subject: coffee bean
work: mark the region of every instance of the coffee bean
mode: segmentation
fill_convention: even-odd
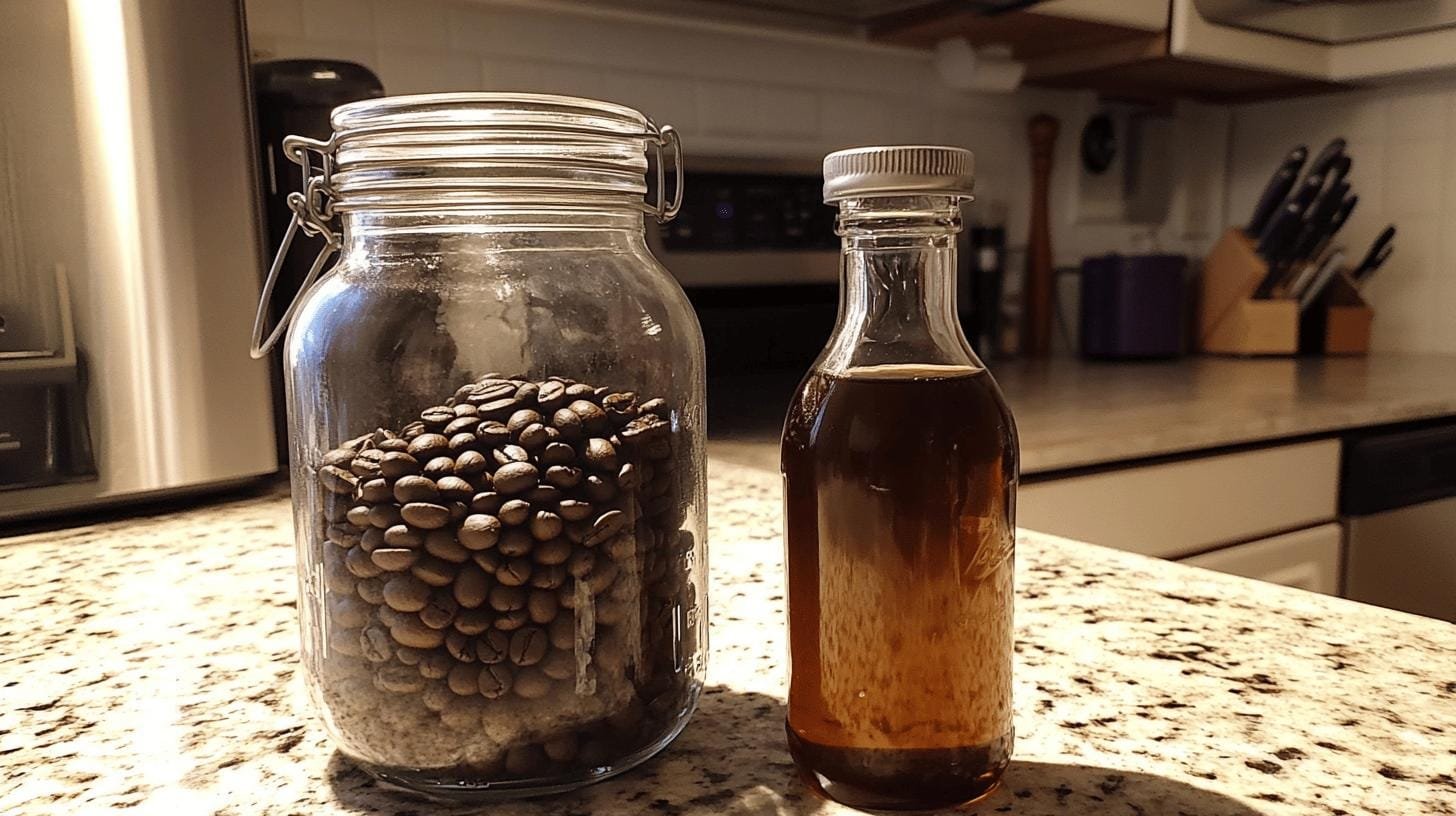
[[[390,482],[382,477],[378,477],[361,481],[358,488],[359,499],[370,504],[389,501],[392,494]]]
[[[528,554],[534,546],[534,540],[526,530],[518,527],[505,530],[496,546],[501,555],[510,558],[523,556]]]
[[[469,501],[475,493],[474,487],[467,480],[452,475],[443,477],[435,483],[442,498],[448,501]]]
[[[546,381],[539,384],[539,388],[536,399],[537,404],[542,411],[551,412],[565,400],[566,385],[560,382],[552,381]]]
[[[331,450],[324,454],[321,460],[321,466],[329,466],[342,468],[346,469],[358,453],[358,447],[351,447],[343,446],[338,448]]]
[[[480,423],[479,419],[472,413],[471,415],[454,417],[450,423],[443,428],[441,434],[449,438],[453,441],[456,436],[465,433],[471,434],[473,440],[474,436],[473,432]]]
[[[442,427],[455,418],[455,414],[451,408],[447,406],[435,406],[427,409],[421,412],[420,419],[427,428],[435,428]]]
[[[509,658],[512,663],[518,666],[532,666],[540,662],[545,656],[549,648],[548,636],[544,630],[528,626],[515,631],[510,640],[509,647]]]
[[[489,575],[493,576],[494,573],[505,559],[496,550],[487,550],[472,553],[472,561]]]
[[[519,432],[517,439],[519,445],[529,451],[539,451],[552,441],[546,426],[538,422],[526,427]]]
[[[479,412],[476,406],[467,402],[458,402],[451,408],[457,417],[469,417],[474,416]]]
[[[539,393],[539,384],[530,382],[522,382],[517,388],[514,395],[517,399],[524,403],[529,403],[534,402]]]
[[[585,433],[596,434],[607,429],[609,424],[607,415],[598,404],[589,400],[581,399],[568,404],[567,408],[578,416]]]
[[[619,569],[612,562],[598,559],[592,570],[584,579],[589,589],[594,596],[599,595],[611,586],[619,573]]]
[[[449,450],[447,437],[438,433],[423,433],[413,439],[409,444],[407,452],[418,460],[425,461],[446,454]]]
[[[554,538],[562,533],[564,525],[561,517],[554,513],[543,510],[535,513],[530,520],[529,529],[532,536],[539,541],[544,541]]]
[[[526,462],[513,462],[503,465],[495,472],[493,478],[496,491],[504,495],[513,495],[524,492],[534,486],[538,477],[538,471],[535,466]]]
[[[350,464],[349,472],[362,479],[374,478],[380,475],[379,463],[385,453],[377,449],[368,449],[360,452]]]
[[[332,523],[341,523],[347,518],[347,511],[352,505],[352,495],[341,495],[327,492],[322,495],[324,515],[325,519]]]
[[[511,433],[505,424],[497,421],[487,421],[479,424],[474,431],[480,443],[487,446],[493,447],[509,443],[512,437]]]
[[[450,625],[459,609],[458,604],[451,593],[438,589],[431,595],[428,603],[419,613],[420,620],[427,626],[433,629],[444,629]]]
[[[360,537],[359,544],[366,552],[371,552],[380,547],[385,545],[385,531],[371,525],[363,533]]]
[[[344,595],[340,595],[329,600],[330,620],[336,625],[352,629],[362,628],[368,621],[372,610],[370,605],[355,597]]]
[[[491,623],[494,629],[504,632],[512,632],[526,625],[529,621],[527,610],[519,609],[499,614]]]
[[[570,541],[562,536],[539,543],[533,548],[532,557],[537,564],[551,566],[565,563],[572,553],[572,545]]]
[[[370,554],[366,552],[360,547],[355,547],[348,550],[345,554],[345,564],[349,573],[358,578],[372,578],[382,574],[382,569],[371,560]]]
[[[359,658],[363,656],[360,644],[360,632],[356,629],[333,627],[330,632],[328,644],[328,650],[349,657]]]
[[[596,564],[596,558],[593,552],[589,550],[578,550],[572,554],[566,565],[567,572],[572,576],[579,579],[583,578],[592,572]]]
[[[462,609],[456,616],[452,626],[456,631],[464,635],[475,635],[488,630],[494,617],[493,613],[486,609]]]
[[[454,459],[453,472],[456,477],[469,478],[482,473],[488,469],[489,463],[485,455],[476,450],[466,450],[459,453]]]
[[[593,524],[592,531],[583,542],[583,546],[592,547],[605,541],[621,532],[627,520],[626,514],[619,510],[614,509],[606,512],[597,517]]]
[[[370,507],[369,505],[362,504],[350,507],[345,517],[350,524],[362,529],[371,526],[368,515]],[[335,540],[330,538],[331,541]]]
[[[447,653],[455,660],[467,664],[475,661],[475,652],[474,641],[467,635],[457,630],[446,633],[444,642]]]
[[[573,499],[568,499],[560,502],[557,509],[558,514],[567,521],[580,521],[585,519],[593,513],[593,507],[589,502]]]
[[[530,577],[532,568],[531,561],[525,558],[514,558],[501,566],[496,572],[494,576],[499,584],[508,587],[519,587],[527,583]]]
[[[375,614],[380,623],[387,627],[393,627],[399,625],[408,618],[409,613],[401,613],[385,605],[375,610]]]
[[[553,465],[546,470],[545,477],[546,481],[553,486],[563,489],[570,489],[576,487],[581,481],[583,474],[582,470],[578,467],[566,465]]]
[[[532,504],[538,506],[548,506],[555,505],[564,495],[560,488],[547,484],[541,484],[525,493],[523,497]]]
[[[560,608],[554,592],[544,589],[534,589],[528,594],[527,608],[528,615],[531,621],[537,624],[547,624],[554,620]]]
[[[667,404],[665,400],[661,398],[655,398],[642,403],[639,407],[640,414],[651,414],[666,415],[667,411]]]
[[[583,459],[592,468],[599,471],[615,471],[618,466],[618,459],[616,450],[612,443],[605,439],[596,437],[587,440],[583,453]]]
[[[451,691],[460,696],[472,696],[479,693],[480,689],[478,682],[480,667],[475,665],[463,664],[458,664],[449,670],[447,677],[447,684]]]
[[[420,650],[402,646],[396,650],[395,657],[400,663],[412,667],[417,665],[426,653]]]
[[[541,423],[542,419],[541,414],[534,410],[528,408],[519,410],[511,414],[506,423],[508,430],[513,434],[518,434],[530,425]]]
[[[561,565],[541,565],[533,570],[530,586],[550,590],[554,590],[563,584],[567,575],[565,567]]]
[[[441,455],[428,460],[422,469],[422,475],[432,479],[437,479],[454,474],[455,460],[447,455]]]
[[[453,584],[453,593],[459,605],[468,609],[475,609],[484,603],[490,588],[490,579],[478,566],[471,564],[462,568],[457,575]]]
[[[469,561],[471,552],[460,544],[452,531],[446,528],[429,531],[424,538],[424,550],[431,555],[442,560],[455,564],[460,564]]]
[[[510,635],[497,630],[490,630],[474,640],[475,657],[483,664],[492,665],[500,663],[507,659],[510,647],[511,639]]]
[[[392,495],[394,499],[402,504],[412,502],[431,502],[437,500],[440,494],[435,481],[427,477],[416,475],[407,475],[399,478],[394,482]],[[389,497],[385,495],[377,498],[364,497],[369,501],[387,501]],[[376,481],[383,483],[382,479]]]
[[[552,649],[538,666],[542,672],[554,680],[568,680],[576,675],[576,662],[574,654],[570,650]]]
[[[622,562],[629,559],[636,553],[636,542],[632,535],[620,534],[608,540],[601,546],[601,550],[614,561]]]
[[[402,520],[400,509],[397,505],[390,503],[388,504],[375,504],[370,508],[369,517],[371,525],[381,529],[386,529],[398,523]]]
[[[326,465],[319,469],[319,484],[323,484],[323,490],[340,495],[351,495],[360,482],[360,478],[342,468],[337,465]]]
[[[473,433],[465,432],[460,432],[454,434],[449,437],[448,447],[452,456],[457,456],[461,453],[477,448],[479,445],[479,440]]]
[[[591,532],[593,525],[591,519],[584,519],[567,523],[565,533],[567,538],[575,544],[579,544],[583,542]]]
[[[384,586],[384,599],[390,608],[402,612],[417,612],[425,607],[430,597],[430,586],[412,575],[402,575],[389,579]]]
[[[513,444],[507,444],[493,449],[491,456],[497,465],[506,465],[514,463],[528,462],[530,458],[529,452],[520,446]]]
[[[636,489],[640,483],[639,480],[639,471],[633,463],[629,462],[621,465],[616,477],[617,484],[620,489],[630,491]]]
[[[515,680],[512,687],[514,694],[524,699],[540,699],[549,693],[552,681],[545,674],[535,667],[523,668],[516,673]]]
[[[382,534],[385,545],[392,548],[417,549],[423,546],[425,538],[421,532],[401,523],[392,526],[384,530]]]
[[[485,490],[475,494],[469,504],[471,512],[477,514],[494,514],[498,512],[505,498],[491,490]]]
[[[379,548],[370,553],[370,557],[374,564],[387,572],[401,572],[410,568],[421,555],[417,550],[401,548]]]
[[[485,403],[512,396],[519,387],[508,381],[501,381],[497,378],[487,378],[491,381],[481,383],[466,400],[471,403],[476,404],[479,412]]]
[[[359,580],[355,587],[355,591],[359,598],[376,607],[384,603],[383,586],[384,582],[377,578]]]
[[[395,453],[403,453],[407,451],[408,444],[408,440],[398,437],[382,440],[377,446],[384,454]]]
[[[433,651],[424,654],[416,668],[419,673],[425,678],[438,680],[447,677],[449,669],[454,665],[447,653]]]
[[[504,586],[496,586],[490,590],[488,598],[490,606],[498,612],[505,612],[524,608],[527,595],[526,591],[518,587]]]
[[[409,616],[389,629],[390,636],[400,644],[419,649],[433,649],[438,647],[445,641],[445,632],[427,627],[417,616]]]
[[[379,690],[394,693],[415,693],[424,689],[425,681],[414,669],[408,666],[396,666],[381,666],[374,678],[374,684]]]
[[[456,569],[451,563],[432,556],[425,556],[411,567],[411,574],[424,583],[433,587],[440,587],[448,585],[454,580]]]
[[[566,464],[572,462],[575,458],[576,454],[571,445],[560,442],[550,442],[544,448],[539,457],[542,464],[549,466]]]
[[[502,504],[499,511],[499,518],[503,523],[515,526],[523,524],[531,517],[531,503],[523,499],[512,499]]]
[[[458,534],[459,542],[468,549],[476,551],[485,550],[495,546],[501,535],[501,522],[497,517],[482,513],[475,513],[466,517],[461,523]]]
[[[427,502],[416,501],[405,504],[399,510],[400,516],[409,524],[414,527],[426,530],[438,529],[448,523],[450,519],[450,509],[443,505]]]
[[[388,632],[378,626],[368,626],[361,631],[359,639],[359,647],[361,655],[371,663],[382,663],[391,660],[395,646]]]
[[[617,496],[617,489],[615,485],[613,476],[593,474],[586,477],[583,489],[585,496],[593,502],[609,502]]]
[[[478,689],[480,695],[489,700],[499,699],[507,694],[512,687],[514,676],[512,670],[505,664],[486,665],[478,674]]]
[[[331,524],[326,531],[326,539],[337,546],[345,549],[361,545],[362,537],[359,528],[346,524]]]
[[[553,413],[551,419],[551,425],[560,433],[562,438],[568,440],[579,439],[583,432],[583,425],[581,417],[574,411],[569,408],[560,408]]]
[[[592,395],[595,390],[593,386],[582,383],[573,382],[568,385],[565,393],[568,397],[577,398]]]

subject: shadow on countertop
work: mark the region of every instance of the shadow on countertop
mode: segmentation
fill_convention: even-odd
[[[446,805],[381,785],[335,752],[326,770],[335,805],[349,812],[390,816],[462,816],[466,814],[582,816],[611,813],[680,815],[723,814],[790,816],[853,811],[831,805],[810,791],[797,777],[784,742],[782,702],[772,696],[715,686],[705,689],[699,711],[682,735],[658,757],[628,773],[573,793],[547,799],[472,805]],[[974,807],[952,811],[961,815],[1020,814],[1024,816],[1076,814],[1177,814],[1217,816],[1262,816],[1262,812],[1232,798],[1180,781],[1149,774],[1061,762],[1014,759],[999,790]]]

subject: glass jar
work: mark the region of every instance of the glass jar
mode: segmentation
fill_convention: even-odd
[[[1019,450],[1013,418],[996,384],[964,338],[955,310],[956,234],[961,227],[960,205],[972,192],[972,154],[956,147],[884,147],[840,151],[825,159],[825,201],[839,204],[837,231],[842,236],[841,299],[836,328],[790,405],[783,437],[787,590],[791,654],[787,726],[791,754],[807,781],[832,798],[863,810],[920,810],[954,806],[979,798],[994,788],[1009,760],[1012,742],[1011,695],[1014,523]]]
[[[704,348],[697,320],[682,290],[645,246],[644,210],[666,220],[677,208],[664,197],[664,163],[681,168],[675,133],[629,108],[593,100],[521,94],[445,94],[365,100],[335,109],[328,143],[289,137],[284,150],[304,167],[307,190],[294,196],[295,229],[323,232],[339,250],[339,263],[303,294],[287,336],[285,358],[304,670],[312,697],[340,751],[382,780],[425,792],[466,799],[563,791],[622,772],[658,752],[680,732],[695,708],[705,671]],[[649,148],[656,153],[657,204],[644,205]]]

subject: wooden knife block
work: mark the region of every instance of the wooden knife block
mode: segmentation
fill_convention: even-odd
[[[1267,264],[1256,254],[1252,241],[1237,228],[1231,228],[1224,233],[1203,262],[1198,335],[1199,350],[1209,353],[1247,356],[1288,355],[1299,353],[1362,354],[1368,351],[1372,313],[1343,270],[1318,303],[1305,312],[1303,333],[1297,302],[1291,299],[1253,299],[1253,294],[1268,272]],[[1312,318],[1324,324],[1321,331],[1313,332]]]

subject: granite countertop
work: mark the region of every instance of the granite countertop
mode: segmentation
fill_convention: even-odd
[[[703,706],[682,736],[656,760],[622,777],[558,799],[476,808],[439,806],[383,789],[336,755],[304,703],[294,671],[298,638],[288,501],[276,495],[200,506],[187,511],[13,538],[0,547],[0,812],[12,815],[109,811],[176,814],[638,814],[829,814],[849,811],[815,798],[796,780],[785,749],[780,504],[777,475],[715,460],[711,464],[712,656]],[[1017,567],[1016,756],[1002,789],[972,812],[984,814],[1456,814],[1456,626],[1032,533],[1022,534]]]
[[[989,365],[1018,419],[1023,475],[1339,431],[1353,428],[1456,415],[1456,356],[1375,354],[1357,358],[1246,358],[1190,357],[1175,361],[1089,362],[1071,358],[995,361]],[[777,450],[762,443],[776,443],[784,409],[765,410],[750,423],[710,412],[710,424],[726,426],[730,440],[724,451],[738,462],[776,468]],[[759,398],[752,384],[743,383],[744,400]],[[773,383],[785,403],[792,384]]]

